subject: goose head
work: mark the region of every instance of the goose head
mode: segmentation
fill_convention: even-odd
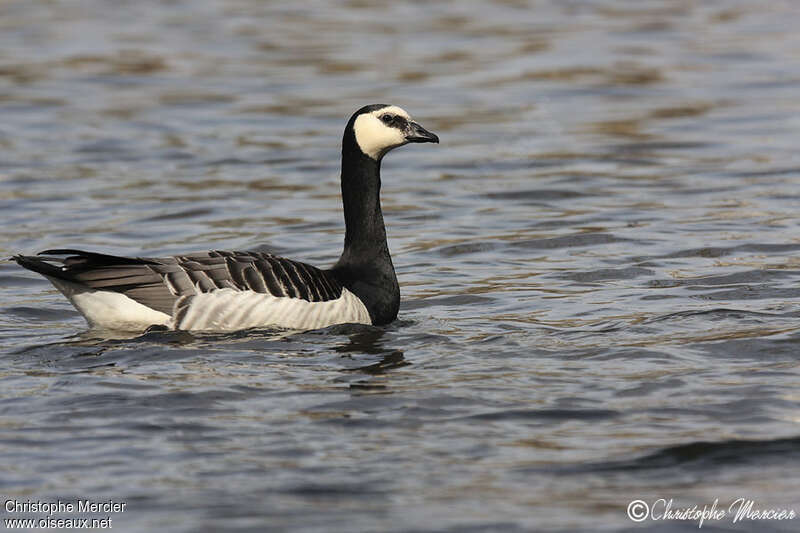
[[[439,142],[438,136],[428,131],[412,119],[407,112],[398,106],[381,104],[373,104],[359,109],[350,120],[350,127],[354,135],[356,143],[361,152],[374,160],[378,161],[390,150],[409,143]]]

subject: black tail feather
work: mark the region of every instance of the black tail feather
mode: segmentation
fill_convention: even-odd
[[[36,272],[45,276],[68,280],[68,277],[62,269],[62,268],[54,265],[37,257],[33,256],[16,255],[11,258],[21,266],[29,270]]]
[[[35,256],[17,255],[12,257],[20,266],[46,276],[67,281],[75,281],[76,274],[103,267],[117,267],[121,265],[137,265],[158,264],[154,261],[137,258],[129,258],[72,249],[53,249],[40,252]],[[46,256],[66,256],[65,258],[51,257]],[[37,256],[45,256],[43,259]]]
[[[63,262],[67,265],[85,264],[87,266],[100,264],[104,266],[115,265],[150,264],[158,264],[154,261],[145,259],[116,256],[74,249],[52,249],[40,252],[36,255],[48,255],[61,256],[65,255],[69,256]]]

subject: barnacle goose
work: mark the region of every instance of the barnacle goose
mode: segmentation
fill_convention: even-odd
[[[379,196],[381,183],[380,167],[383,156],[392,149],[408,143],[438,142],[438,137],[412,120],[406,111],[396,106],[377,104],[362,107],[350,119],[343,134],[341,185],[346,230],[342,255],[333,267],[326,270],[266,253],[209,251],[164,258],[128,258],[70,249],[45,250],[36,256],[17,255],[13,257],[19,265],[43,275],[70,300],[91,326],[116,330],[141,331],[153,325],[179,330],[232,331],[255,327],[273,327],[306,330],[342,323],[387,324],[396,318],[400,301],[399,288],[388,247]]]

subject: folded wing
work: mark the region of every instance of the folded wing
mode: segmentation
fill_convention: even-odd
[[[342,294],[342,285],[329,273],[312,266],[262,252],[232,252],[214,251],[164,258],[129,258],[69,249],[42,251],[43,257],[19,256],[15,258],[21,265],[50,277],[82,285],[89,289],[118,292],[152,309],[172,315],[176,301],[182,297],[208,293],[221,289],[270,295],[277,298],[295,298],[314,303],[338,299]]]

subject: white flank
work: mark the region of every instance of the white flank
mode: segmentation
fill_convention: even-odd
[[[257,327],[274,327],[303,330],[315,329],[342,323],[354,323],[371,324],[369,313],[360,299],[344,288],[339,299],[322,302],[309,302],[300,298],[278,297],[252,291],[239,291],[227,288],[191,296],[189,307],[179,324],[171,324],[174,329],[209,331],[232,331]]]
[[[406,143],[404,135],[400,130],[386,125],[380,120],[380,116],[387,113],[402,116],[410,121],[410,117],[406,111],[396,106],[388,106],[371,112],[359,115],[354,122],[354,132],[356,141],[363,153],[376,160],[388,150],[402,145]]]
[[[115,292],[90,289],[84,286],[50,277],[48,277],[52,284],[68,298],[73,305],[85,318],[90,326],[123,331],[141,331],[154,324],[167,325],[171,322],[171,316],[143,305],[120,293]]]

